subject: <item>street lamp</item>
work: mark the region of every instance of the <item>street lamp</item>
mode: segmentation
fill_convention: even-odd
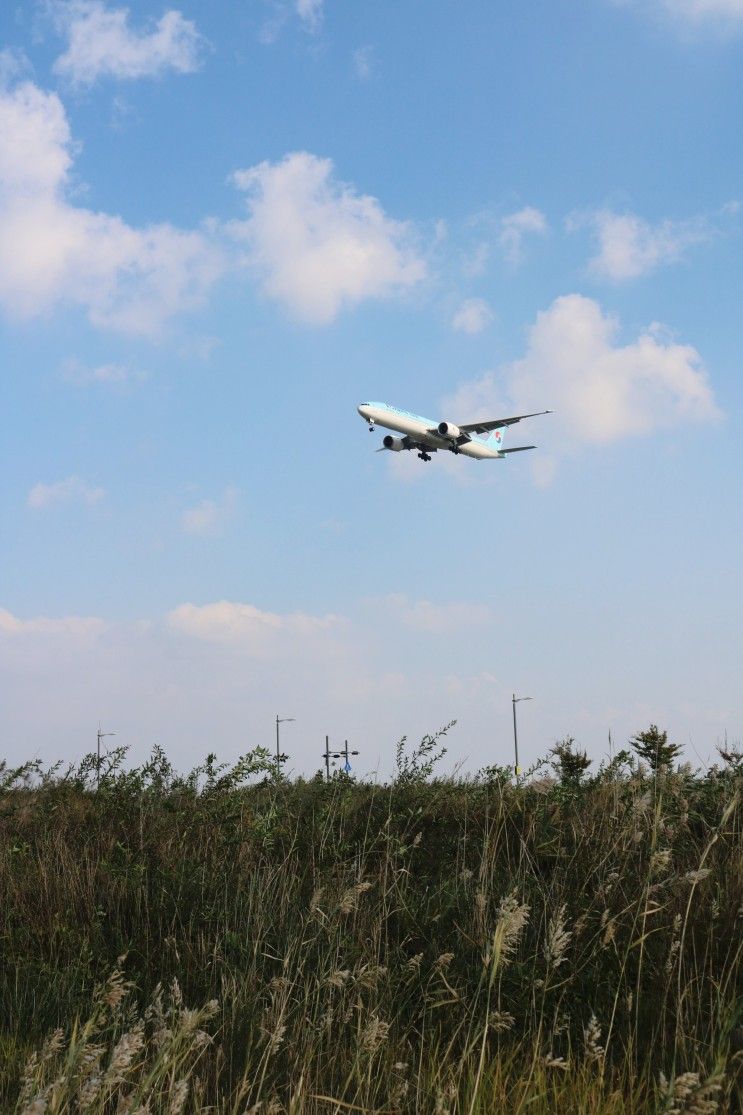
[[[517,697],[513,693],[512,698],[513,721],[514,737],[515,767],[515,775],[517,779],[521,772],[519,764],[518,747],[517,725],[516,708],[516,704],[522,701],[528,701],[534,699],[530,697]]]
[[[115,732],[102,732],[100,722],[99,723],[97,734],[97,757],[96,780],[96,788],[99,789],[101,756],[101,741],[106,737],[115,735]]]
[[[279,724],[286,722],[294,722],[296,718],[280,718],[277,713],[276,718],[276,752],[277,774],[280,773],[281,767],[282,755],[281,757],[279,738]]]

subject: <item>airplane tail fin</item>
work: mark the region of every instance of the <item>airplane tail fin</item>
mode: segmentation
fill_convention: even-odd
[[[496,451],[502,451],[503,440],[507,429],[507,426],[501,426],[477,436],[475,440],[479,441],[484,444],[489,448]]]

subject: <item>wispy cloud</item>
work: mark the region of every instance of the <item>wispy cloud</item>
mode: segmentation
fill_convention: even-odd
[[[373,298],[386,298],[406,291],[426,277],[426,265],[414,246],[410,225],[387,216],[376,198],[357,193],[353,187],[335,178],[332,161],[306,152],[295,152],[276,163],[265,162],[233,175],[234,184],[246,193],[250,218],[231,225],[233,235],[248,245],[248,259],[260,276],[265,294],[286,306],[294,315],[312,324],[323,325],[333,321],[342,308]]]
[[[704,19],[709,17],[716,18],[720,17],[743,22],[743,0],[662,0],[664,7],[672,14],[695,20]]]
[[[27,77],[32,71],[32,67],[28,58],[22,50],[11,47],[0,49],[0,89],[4,88],[23,77]]]
[[[105,363],[91,367],[83,364],[75,358],[70,358],[62,364],[61,375],[65,382],[79,386],[101,385],[113,387],[123,387],[143,382],[147,377],[147,373],[124,364],[112,363]]]
[[[212,535],[218,532],[230,518],[234,512],[239,493],[236,487],[228,486],[218,499],[205,499],[184,511],[181,518],[182,529],[187,533],[194,535]]]
[[[105,628],[105,622],[97,617],[69,616],[56,618],[42,616],[24,620],[5,609],[0,608],[0,633],[6,636],[21,637],[39,635],[78,639],[88,639],[99,635]]]
[[[77,85],[91,85],[101,77],[108,76],[120,79],[134,79],[159,76],[168,71],[191,74],[201,66],[205,42],[192,21],[187,19],[178,10],[168,10],[146,29],[136,29],[130,26],[128,8],[109,7],[101,0],[59,0],[50,6],[56,28],[68,41],[67,49],[54,63],[54,72]]]
[[[343,621],[336,615],[317,616],[304,613],[278,613],[262,610],[250,603],[223,600],[203,605],[184,603],[168,613],[167,622],[172,629],[199,640],[242,646],[256,653],[281,648],[284,636],[310,638],[320,633],[332,631]]]
[[[466,299],[456,311],[452,319],[452,326],[454,330],[470,334],[476,334],[484,330],[493,321],[493,314],[487,302],[481,298]]]
[[[370,601],[376,610],[384,609],[392,621],[396,619],[413,630],[438,635],[460,633],[471,627],[486,625],[492,618],[491,609],[484,604],[460,602],[435,602],[425,599],[411,600],[403,594],[392,594],[377,600]]]
[[[27,506],[38,511],[55,505],[69,503],[79,503],[91,506],[101,501],[105,495],[105,490],[100,487],[94,487],[81,480],[78,476],[72,475],[60,481],[48,484],[40,482],[34,485],[30,490],[27,497]]]
[[[365,45],[354,50],[352,55],[354,70],[358,78],[363,81],[368,80],[372,75],[374,67],[374,48],[370,45]]]
[[[661,15],[672,25],[683,31],[700,30],[705,26],[725,30],[734,30],[743,28],[743,0],[642,0],[612,0],[616,5],[634,7],[645,13],[654,12]]]
[[[598,250],[589,262],[589,270],[599,277],[615,281],[622,281],[640,277],[650,273],[662,266],[682,260],[686,251],[690,246],[710,240],[715,233],[705,217],[684,221],[664,220],[653,225],[633,213],[618,213],[608,209],[570,215],[566,223],[569,232],[588,226],[594,235]]]
[[[462,270],[465,276],[469,278],[475,278],[481,276],[486,271],[491,252],[490,243],[485,240],[481,240],[472,247],[464,251],[462,257]]]
[[[462,271],[468,277],[478,277],[486,271],[494,251],[514,267],[524,260],[527,237],[544,236],[549,230],[547,218],[542,211],[532,206],[527,206],[502,216],[490,208],[470,216],[466,226],[470,235],[477,238],[462,250]]]
[[[296,0],[296,11],[302,22],[309,31],[316,33],[320,28],[322,24],[324,12],[324,0]]]
[[[523,245],[526,235],[544,235],[548,229],[547,219],[541,211],[531,206],[527,206],[501,219],[500,244],[508,260],[515,264],[520,262],[523,257]]]

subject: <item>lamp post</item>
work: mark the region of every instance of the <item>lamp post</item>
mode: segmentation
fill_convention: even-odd
[[[278,714],[276,716],[276,752],[277,774],[279,774],[281,769],[281,764],[282,758],[280,750],[280,733],[279,724],[286,722],[294,722],[296,718],[280,718]]]
[[[517,780],[520,773],[521,773],[519,763],[517,725],[516,704],[522,701],[528,701],[534,699],[530,697],[517,697],[513,693],[512,698],[513,724],[514,736],[515,768],[515,776]]]
[[[96,779],[96,789],[99,790],[101,755],[101,743],[102,739],[108,736],[114,736],[116,732],[102,732],[100,722],[99,723],[97,734],[97,756]]]

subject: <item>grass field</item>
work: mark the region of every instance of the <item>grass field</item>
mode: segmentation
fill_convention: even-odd
[[[0,1110],[21,1113],[325,1113],[366,1112],[681,1113],[739,1112],[743,1085],[743,809],[743,766],[733,753],[703,775],[660,761],[648,767],[627,751],[592,771],[569,743],[516,787],[505,769],[491,767],[472,780],[436,779],[434,768],[439,739],[411,751],[400,745],[396,778],[384,786],[343,778],[287,781],[260,749],[229,769],[207,764],[179,778],[159,751],[139,770],[128,769],[120,751],[105,760],[97,790],[94,758],[71,771],[0,770]]]

